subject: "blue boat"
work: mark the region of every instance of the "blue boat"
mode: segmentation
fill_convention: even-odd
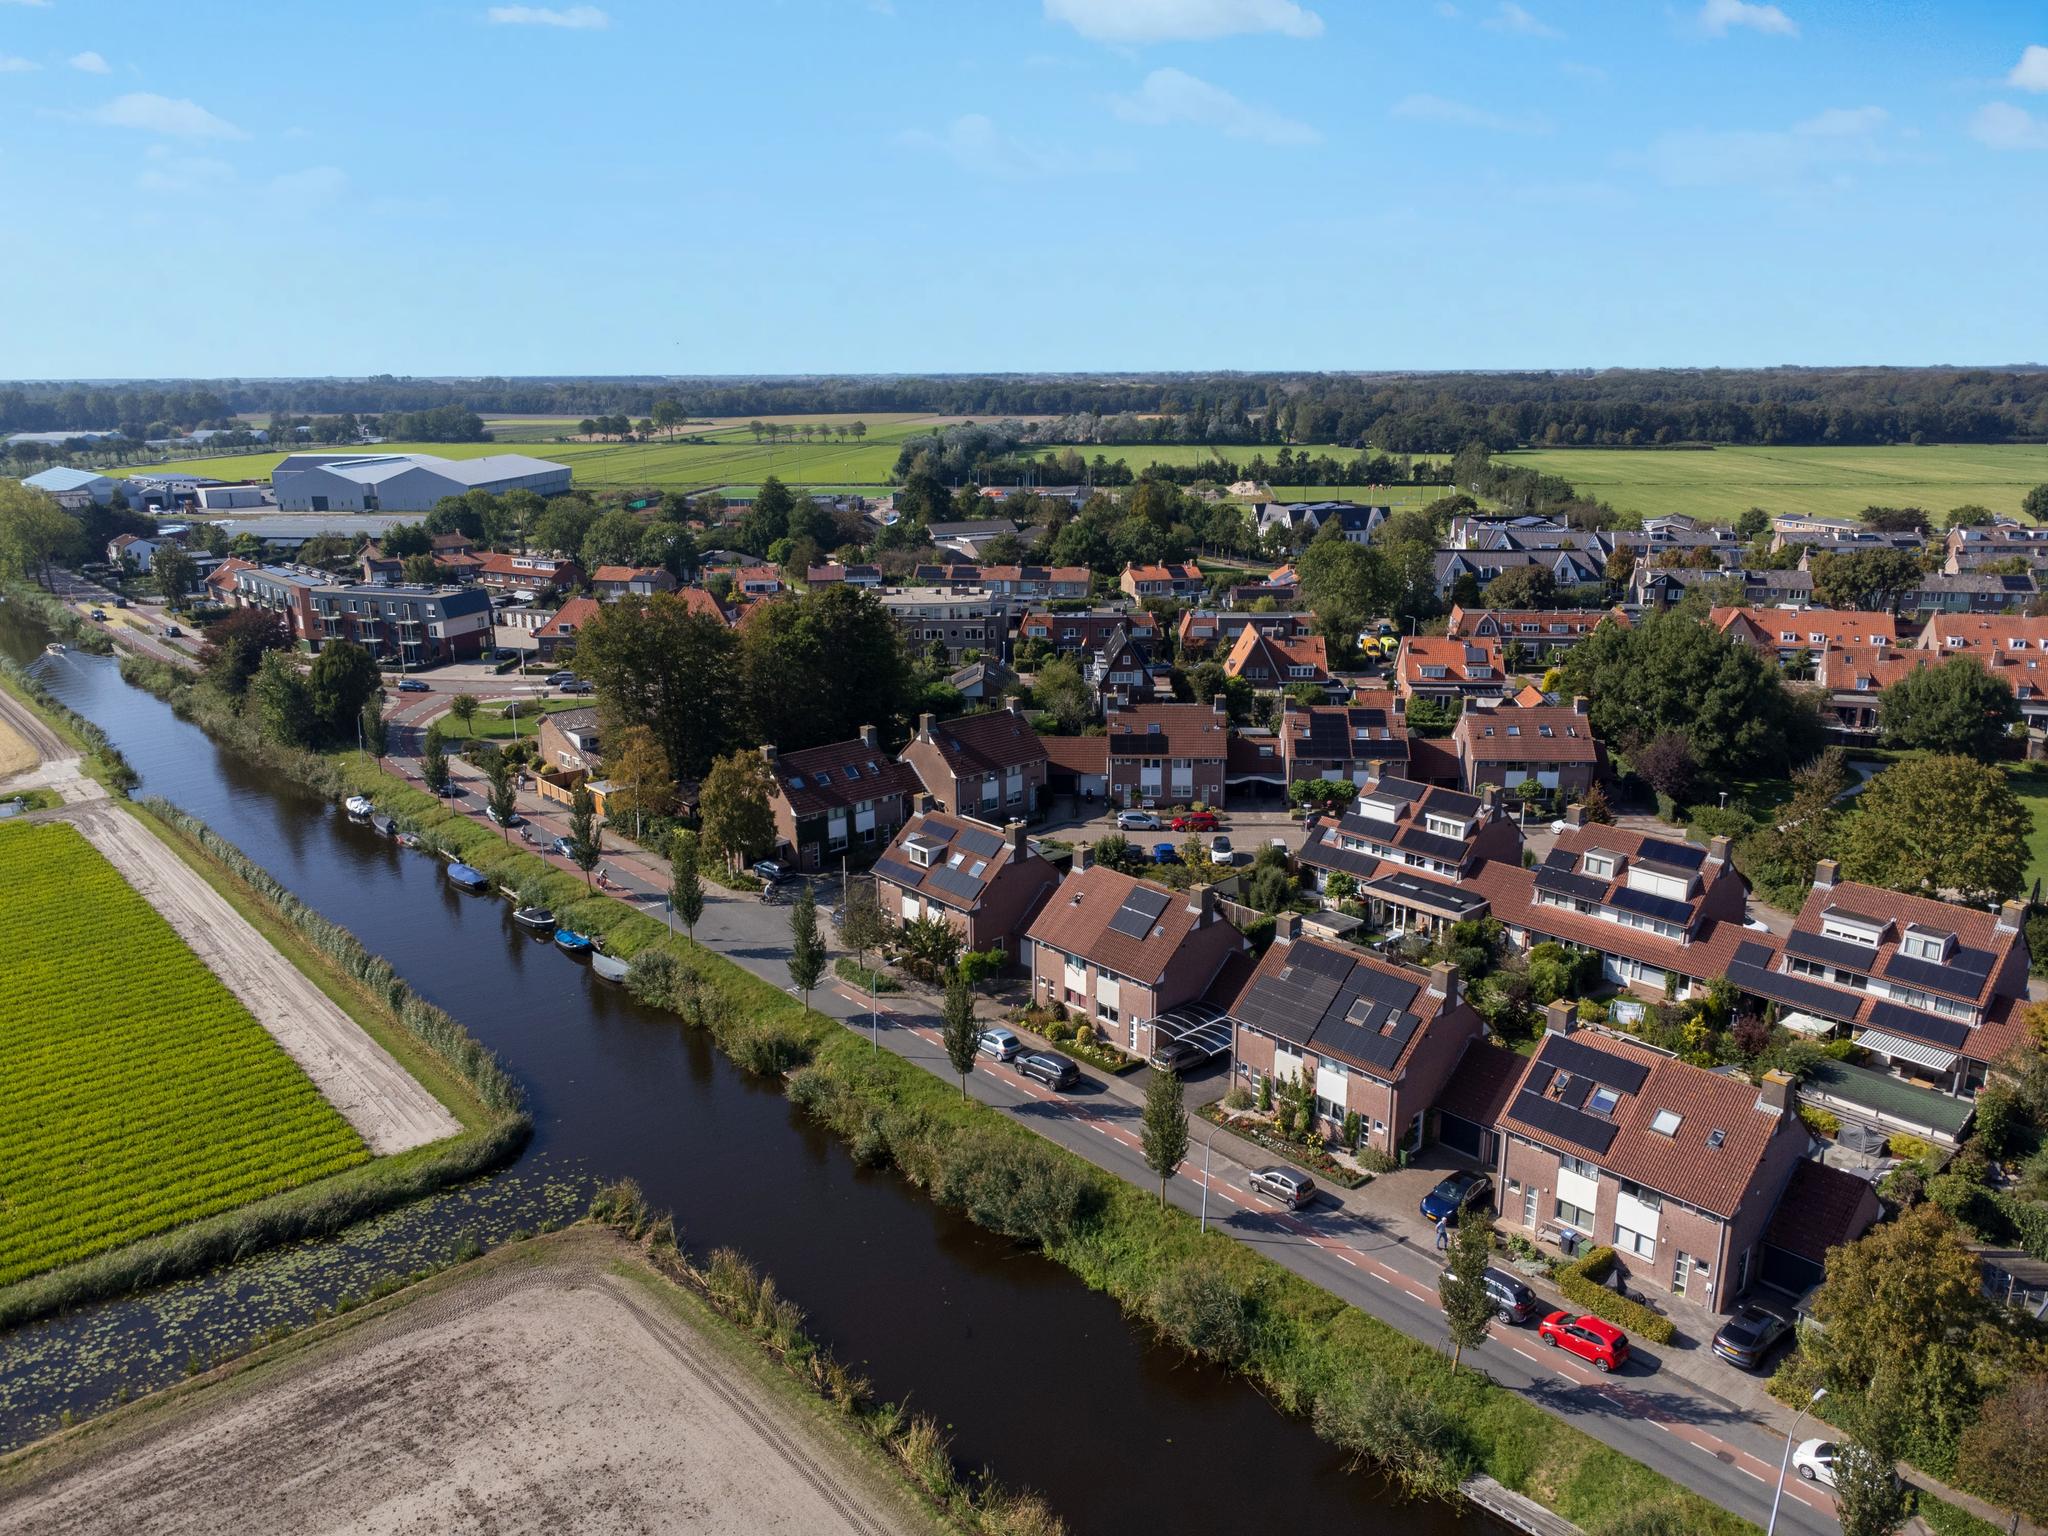
[[[455,863],[448,866],[447,875],[449,880],[463,890],[472,891],[482,891],[488,888],[488,877],[476,869],[463,863]]]
[[[596,950],[596,940],[586,935],[563,928],[558,928],[554,936],[555,944],[565,952],[574,955],[588,955]]]

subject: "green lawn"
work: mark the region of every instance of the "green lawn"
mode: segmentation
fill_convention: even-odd
[[[1957,505],[1976,503],[2017,517],[2026,490],[2048,481],[2048,444],[1869,448],[1718,448],[1707,450],[1542,450],[1499,455],[1498,462],[1523,465],[1564,476],[1580,489],[1623,509],[1649,514],[1680,513],[1729,521],[1754,504],[1774,513],[1853,515],[1870,505],[1917,506],[1939,516]]]
[[[2032,817],[2032,827],[2028,837],[2029,863],[2026,877],[2029,894],[2038,883],[2048,889],[2048,769],[2031,766],[2013,769],[2008,776],[2009,783]]]
[[[369,1158],[364,1143],[293,1061],[159,915],[72,826],[52,823],[0,829],[0,909],[16,939],[8,951],[5,1021],[0,1030],[0,1286],[347,1168]]]
[[[521,700],[516,721],[503,713],[501,706],[483,705],[473,722],[474,737],[465,735],[463,726],[450,715],[440,718],[445,739],[453,747],[468,739],[491,740],[512,740],[516,734],[519,740],[529,740],[535,735],[541,715],[591,707],[589,699],[579,696],[541,700]]]

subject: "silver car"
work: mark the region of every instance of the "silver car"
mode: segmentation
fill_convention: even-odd
[[[1009,1062],[1022,1051],[1022,1042],[1014,1032],[1005,1027],[992,1027],[981,1032],[978,1043],[978,1052],[1000,1062]]]
[[[1270,1166],[1253,1171],[1247,1180],[1253,1192],[1296,1209],[1309,1204],[1315,1197],[1316,1189],[1312,1178],[1304,1171],[1278,1166]]]

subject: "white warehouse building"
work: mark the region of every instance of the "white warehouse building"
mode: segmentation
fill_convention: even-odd
[[[278,508],[290,511],[425,512],[443,498],[478,489],[501,493],[523,488],[544,496],[566,492],[572,483],[570,466],[514,453],[451,460],[427,454],[294,453],[284,458],[272,472],[272,485]]]

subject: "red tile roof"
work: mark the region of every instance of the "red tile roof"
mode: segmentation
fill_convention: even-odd
[[[1959,944],[1991,954],[1989,973],[1975,992],[1952,990],[1925,979],[1912,983],[1921,989],[1965,999],[1982,1006],[1990,1001],[2010,950],[2024,937],[2019,929],[1999,930],[2000,913],[1839,879],[1833,886],[1813,886],[1792,926],[1796,932],[1822,934],[1826,912],[1833,907],[1883,925],[1884,935],[1873,956],[1872,974],[1880,974],[1900,948],[1904,928],[1910,924],[1933,932],[1954,934]]]
[[[601,605],[591,598],[576,597],[568,600],[556,614],[536,631],[536,637],[568,638],[602,611]]]
[[[723,624],[730,624],[730,618],[711,593],[701,587],[683,587],[674,594],[675,598],[693,613],[716,619]]]
[[[1855,1240],[1873,1219],[1876,1196],[1872,1184],[1850,1172],[1806,1159],[1797,1164],[1762,1240],[1820,1265],[1830,1249]]]
[[[1204,579],[1199,566],[1191,562],[1174,562],[1163,564],[1133,565],[1127,563],[1123,575],[1137,582],[1200,582]]]
[[[1099,865],[1070,873],[1028,929],[1029,938],[1147,985],[1156,985],[1179,948],[1198,927],[1197,914],[1189,909],[1193,893],[1179,893]],[[1140,887],[1165,895],[1168,903],[1154,924],[1137,935],[1116,932],[1110,927],[1131,892]],[[1225,921],[1212,913],[1211,924]]]
[[[1107,738],[1102,736],[1045,736],[1040,739],[1047,753],[1050,768],[1066,772],[1099,776],[1107,773]]]
[[[1601,758],[1600,744],[1594,736],[1589,717],[1570,706],[1505,704],[1495,709],[1468,709],[1459,719],[1453,736],[1465,754],[1479,762],[1544,762],[1597,764]]]
[[[1892,614],[1868,611],[1813,608],[1790,610],[1735,606],[1712,608],[1709,618],[1712,627],[1723,634],[1738,625],[1760,637],[1765,645],[1819,649],[1829,646],[1896,645],[1896,620]]]
[[[1416,988],[1412,1000],[1403,1005],[1420,1021],[1392,1062],[1380,1065],[1339,1049],[1330,1049],[1320,1044],[1309,1047],[1317,1053],[1340,1057],[1354,1068],[1383,1081],[1397,1081],[1442,1009],[1443,999],[1428,990],[1430,977],[1420,970],[1378,958],[1356,947],[1303,936],[1286,943],[1272,943],[1228,1008],[1234,1019],[1245,1017],[1239,1008],[1262,984],[1283,985],[1292,978],[1294,966],[1303,959],[1303,949],[1311,949],[1351,965],[1351,970],[1337,973],[1349,977],[1361,970]]]
[[[1437,1100],[1437,1109],[1491,1128],[1496,1123],[1525,1073],[1529,1059],[1512,1050],[1476,1038],[1467,1048]]]
[[[1256,675],[1260,668],[1277,688],[1296,681],[1319,683],[1329,681],[1326,643],[1322,635],[1289,640],[1268,636],[1248,625],[1239,634],[1224,664],[1225,673],[1233,678],[1243,676],[1249,667]],[[1297,678],[1290,670],[1296,667],[1310,668],[1310,676]]]
[[[1504,682],[1499,643],[1491,639],[1456,640],[1448,637],[1409,636],[1402,639],[1397,658],[1398,675],[1405,690],[1420,687],[1452,687],[1468,682],[1497,686]],[[1442,666],[1446,671],[1443,677],[1427,677],[1422,672],[1423,666]],[[1488,675],[1478,678],[1469,675],[1472,667],[1490,668]]]
[[[947,765],[957,775],[964,771],[985,774],[1032,762],[1049,760],[1045,742],[1015,710],[998,709],[932,723],[931,738],[940,750]]]
[[[769,765],[778,789],[796,816],[809,816],[863,802],[917,794],[923,787],[914,770],[858,738],[780,754]]]
[[[1227,715],[1210,705],[1187,703],[1141,705],[1111,712],[1107,715],[1109,752],[1116,757],[1161,757],[1215,759],[1227,757],[1229,733]]]

